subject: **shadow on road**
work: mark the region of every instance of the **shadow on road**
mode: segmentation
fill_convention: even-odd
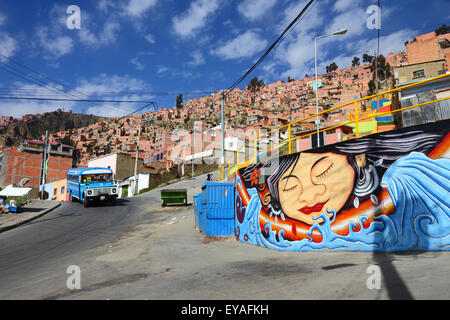
[[[392,263],[395,259],[391,253],[381,252],[373,252],[373,258],[374,260],[380,268],[384,285],[384,288],[386,288],[388,295],[391,300],[413,300],[414,298],[409,290],[401,276]]]

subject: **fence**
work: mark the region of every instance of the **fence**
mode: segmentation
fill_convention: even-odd
[[[351,134],[344,136],[342,140],[358,138],[368,134],[377,133],[392,130],[390,129],[379,129],[377,126],[375,130],[365,134],[360,130],[362,125],[369,120],[376,118],[392,116],[400,116],[402,112],[416,108],[427,106],[438,103],[441,105],[440,119],[435,117],[428,121],[435,121],[449,118],[450,114],[448,109],[450,96],[405,106],[400,106],[400,99],[397,94],[405,90],[441,79],[450,80],[450,74],[445,74],[439,76],[420,81],[400,87],[362,98],[313,114],[279,127],[255,138],[250,140],[235,151],[233,156],[226,160],[224,164],[219,166],[218,174],[219,181],[227,179],[235,173],[240,168],[256,163],[260,158],[272,156],[274,152],[279,152],[284,148],[281,153],[288,154],[294,153],[300,151],[293,148],[296,140],[313,136],[320,139],[322,133],[346,126],[355,127]],[[309,120],[337,110],[342,110],[344,115],[347,111],[348,120],[333,126],[293,135],[293,128],[301,127],[302,123],[306,123]],[[391,100],[393,95],[397,95],[399,107],[394,110],[382,111],[378,101],[387,98]],[[377,101],[377,108],[373,109],[371,103]],[[242,159],[242,153],[244,153],[244,159]],[[240,151],[244,148],[244,152]]]

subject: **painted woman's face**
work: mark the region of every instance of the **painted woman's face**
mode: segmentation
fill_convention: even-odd
[[[333,208],[337,213],[343,207],[351,193],[354,183],[355,174],[354,170],[347,160],[347,156],[330,153],[314,154],[310,153],[301,153],[297,162],[292,164],[281,177],[278,183],[279,199],[284,213],[291,218],[298,220],[311,225],[315,222],[323,223],[323,219],[313,220],[323,212],[327,214],[327,208],[330,212]]]

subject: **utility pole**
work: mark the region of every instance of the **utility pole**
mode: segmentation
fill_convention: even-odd
[[[136,152],[135,167],[134,171],[135,183],[135,196],[138,192],[138,186],[137,169],[138,160],[139,148],[140,141],[141,129],[141,124],[139,125],[138,136],[137,147]]]
[[[48,138],[48,131],[46,130],[44,145],[43,156],[42,166],[41,168],[42,172],[41,181],[41,200],[44,200],[44,189],[46,180],[47,162],[47,158]]]
[[[225,144],[225,135],[224,130],[225,132],[224,115],[224,91],[222,90],[221,109],[221,140],[222,144],[221,149],[221,156],[220,163],[222,166],[225,162],[225,152],[224,148]]]
[[[375,51],[375,79],[376,93],[377,95],[379,90],[378,83],[378,65],[377,67],[378,53],[376,49]],[[377,96],[377,103],[376,107],[378,110],[379,106],[379,96]]]
[[[195,142],[195,136],[194,121],[194,117],[192,117],[192,140],[191,157],[192,155],[191,164],[191,171],[192,183],[192,187],[194,184],[194,156],[195,150],[194,146]]]

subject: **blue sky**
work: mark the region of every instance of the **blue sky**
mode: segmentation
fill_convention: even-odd
[[[15,88],[14,92],[0,91],[1,95],[39,96],[68,98],[72,97],[156,101],[160,107],[174,107],[176,95],[166,95],[161,93],[212,91],[227,88],[251,66],[306,4],[307,0],[158,0],[42,1],[3,1],[0,6],[0,88]],[[319,40],[319,72],[324,72],[325,66],[334,61],[341,67],[349,66],[353,58],[366,52],[373,53],[376,47],[377,30],[367,28],[368,6],[377,4],[377,0],[317,0],[305,16],[271,54],[239,87],[243,88],[253,76],[257,76],[268,83],[293,77],[298,78],[314,73],[314,37],[343,28],[349,29],[346,35],[329,37]],[[404,42],[417,35],[432,31],[444,23],[450,24],[450,2],[445,0],[429,0],[385,1],[381,2],[381,54],[404,50]],[[66,110],[110,116],[120,116],[139,108],[142,104],[109,103],[93,104],[85,103],[0,100],[0,115],[12,115],[18,117],[26,113],[37,113],[62,108]],[[5,63],[40,81],[57,80],[56,93],[1,69]],[[77,5],[81,11],[81,28],[70,30],[66,23],[69,16],[66,12],[68,5]],[[19,67],[6,57],[40,73],[40,75]],[[185,94],[184,99],[198,96]]]

